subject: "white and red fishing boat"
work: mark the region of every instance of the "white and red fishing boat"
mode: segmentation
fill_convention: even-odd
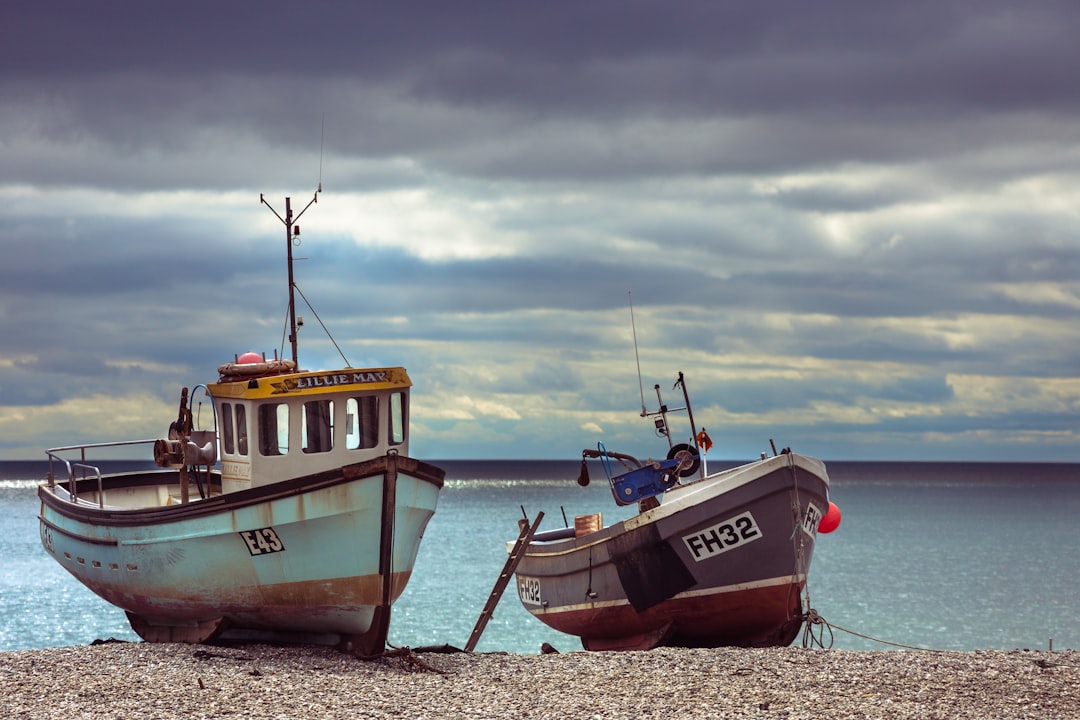
[[[599,458],[618,506],[637,505],[638,514],[604,527],[601,513],[577,517],[573,527],[536,533],[528,543],[511,550],[520,602],[533,616],[558,631],[579,637],[586,650],[641,650],[663,645],[693,647],[788,645],[796,637],[809,610],[804,594],[817,533],[831,531],[839,522],[839,510],[829,502],[829,479],[822,461],[785,450],[744,465],[708,474],[702,459],[711,442],[704,430],[696,430],[683,376],[680,372],[675,387],[681,387],[686,407],[670,409],[660,400],[658,412],[642,412],[642,417],[652,417],[656,431],[667,439],[668,449],[664,459],[643,461],[626,453],[608,452],[602,445],[583,451],[581,485],[589,484],[587,460]],[[669,424],[669,413],[686,411],[691,429],[686,443],[675,443]]]
[[[146,641],[200,643],[226,637],[279,638],[331,643],[360,656],[378,655],[385,647],[392,605],[410,579],[424,530],[435,512],[444,470],[408,456],[410,379],[403,367],[343,368],[317,371],[298,368],[292,249],[298,230],[288,197],[284,222],[288,247],[289,319],[292,360],[247,353],[219,366],[216,381],[181,390],[178,415],[165,438],[76,445],[48,450],[49,478],[39,487],[41,540],[47,552],[89,589],[125,611],[134,631]],[[141,444],[160,469],[103,474],[98,459]],[[196,399],[209,401],[212,412],[197,412]]]

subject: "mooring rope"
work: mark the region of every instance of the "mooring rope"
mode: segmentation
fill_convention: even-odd
[[[886,640],[856,631],[827,621],[815,610],[811,609],[804,616],[803,648],[820,647],[824,649],[831,649],[835,636],[833,631],[837,630],[875,642],[906,649],[930,652],[947,652],[946,650],[910,645]],[[828,646],[824,642],[824,637],[826,630],[828,634]],[[822,629],[815,631],[815,627]]]
[[[445,671],[434,667],[425,662],[408,647],[396,647],[387,642],[387,646],[391,649],[384,649],[384,651],[373,656],[360,658],[364,660],[387,659],[397,659],[401,667],[407,671],[426,671],[444,675],[449,673]]]
[[[797,586],[801,575],[803,583],[802,591],[799,598],[800,609],[806,618],[810,613],[817,614],[812,609],[803,535],[800,531],[802,524],[802,516],[798,477],[792,454],[787,453],[787,466],[790,471],[793,482],[792,502],[791,503],[793,528],[791,537],[795,564],[792,577],[792,584],[788,587]],[[806,641],[804,636],[804,647]]]
[[[830,649],[834,641],[834,634],[831,625],[824,620],[815,610],[811,608],[803,616],[804,627],[802,643],[803,648],[819,647],[823,649]],[[826,645],[824,639],[826,630],[828,633],[828,644]],[[816,632],[815,627],[819,629]]]
[[[823,649],[831,649],[834,639],[834,630],[839,630],[855,636],[875,642],[904,649],[935,653],[945,653],[949,650],[910,645],[886,640],[856,631],[825,621],[815,610],[810,609],[804,617],[804,630],[802,644],[804,648],[819,647]],[[1039,658],[1032,661],[1038,666],[1045,669],[1051,667],[1061,667],[1080,668],[1080,664],[1064,663]],[[824,642],[824,634],[828,631],[828,646]],[[816,632],[814,626],[819,626],[823,629]]]

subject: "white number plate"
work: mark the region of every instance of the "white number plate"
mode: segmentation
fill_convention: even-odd
[[[751,513],[748,511],[701,531],[681,538],[695,561],[701,561],[712,557],[763,537]]]
[[[522,603],[533,605],[542,605],[540,582],[539,578],[533,578],[525,576],[518,576],[517,581],[517,585],[519,597]]]
[[[239,532],[239,534],[246,544],[249,552],[252,556],[256,556],[266,554],[280,552],[284,550],[284,546],[276,532],[273,528],[260,528],[252,530]]]
[[[823,516],[821,510],[811,503],[807,510],[802,527],[803,531],[809,535],[816,536],[818,526]]]

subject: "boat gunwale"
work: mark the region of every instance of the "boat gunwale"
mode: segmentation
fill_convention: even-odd
[[[387,471],[390,454],[348,465],[257,487],[180,504],[154,507],[127,508],[88,506],[65,500],[52,491],[48,483],[39,483],[38,494],[43,503],[64,517],[94,526],[131,527],[168,524],[207,517],[296,496],[376,476]],[[395,455],[398,472],[403,471],[421,482],[426,482],[440,489],[444,486],[445,470],[420,460],[402,455]],[[102,476],[113,488],[126,486],[123,481],[158,474],[170,474],[170,470],[140,470]],[[97,478],[87,478],[79,482],[96,483]],[[43,516],[39,515],[40,521],[49,523]]]
[[[765,458],[721,471],[713,475],[672,487],[666,492],[675,496],[657,507],[626,520],[628,528],[647,524],[663,517],[670,517],[683,510],[757,480],[783,469],[780,465],[793,469],[800,467],[822,482],[828,491],[830,483],[823,461],[813,457],[791,452]],[[697,498],[698,493],[709,493],[707,498]],[[655,520],[651,515],[655,512]]]
[[[747,463],[673,488],[669,492],[682,488],[688,489],[674,500],[626,519],[618,521],[587,535],[530,542],[526,549],[526,554],[533,557],[551,557],[571,554],[607,543],[616,535],[672,518],[685,511],[710,501],[730,491],[783,469],[779,467],[766,467],[774,460],[781,457],[790,457],[795,464],[811,473],[829,488],[829,480],[821,461],[810,456],[789,453]],[[797,461],[801,458],[811,460],[813,463],[801,464]],[[738,482],[728,482],[741,475]],[[508,550],[514,544],[507,541]],[[707,497],[699,496],[703,493],[710,493]],[[754,470],[763,470],[762,472],[750,473]]]

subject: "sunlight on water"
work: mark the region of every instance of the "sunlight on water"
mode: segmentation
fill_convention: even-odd
[[[100,638],[138,639],[129,627],[124,613],[97,597],[61,568],[41,547],[37,517],[39,505],[35,490],[38,481],[21,481],[0,485],[0,559],[0,612],[5,621],[0,625],[0,650],[77,645],[83,645]]]
[[[0,490],[9,489],[21,490],[34,489],[44,480],[42,479],[33,480],[29,479],[0,479]]]
[[[820,537],[809,584],[814,607],[828,621],[876,638],[922,647],[942,649],[1047,649],[1052,638],[1056,649],[1080,648],[1080,624],[1075,603],[1080,593],[1080,556],[1074,551],[1080,538],[1080,484],[1066,482],[1040,483],[1027,473],[1012,480],[975,482],[968,478],[949,478],[947,482],[834,482],[832,498],[844,512],[843,524],[835,534]],[[839,632],[836,646],[857,649],[880,649],[881,644]]]

